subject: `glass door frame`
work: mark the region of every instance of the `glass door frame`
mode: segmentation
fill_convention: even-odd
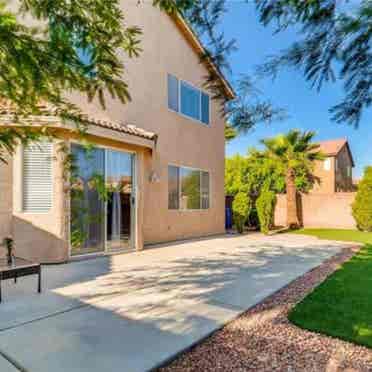
[[[93,144],[93,147],[104,150],[104,163],[105,179],[106,181],[107,167],[107,151],[115,151],[130,154],[131,156],[132,189],[130,200],[131,206],[130,217],[131,221],[130,226],[129,250],[124,248],[113,252],[108,249],[107,223],[107,202],[104,202],[104,250],[91,253],[72,254],[71,236],[71,197],[69,194],[69,214],[68,233],[69,259],[74,258],[103,255],[119,254],[125,252],[130,252],[136,250],[137,246],[137,221],[138,217],[137,208],[138,203],[137,202],[138,193],[137,182],[137,177],[138,159],[136,151],[126,150],[120,149],[113,147],[97,144]],[[82,146],[81,142],[72,139],[69,143]]]

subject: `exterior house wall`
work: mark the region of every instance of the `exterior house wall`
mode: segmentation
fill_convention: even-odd
[[[347,146],[343,146],[336,156],[329,156],[324,160],[315,162],[314,175],[318,181],[316,181],[313,188],[309,193],[326,194],[331,194],[335,192],[349,192],[353,191],[352,174],[352,170],[353,164]],[[325,163],[328,161],[330,165],[329,169],[325,169]]]
[[[315,162],[314,173],[315,179],[316,179],[313,187],[310,193],[323,194],[331,194],[335,192],[335,168],[336,162],[335,157],[329,156],[324,160],[320,160]],[[329,169],[326,169],[326,161],[329,165]]]
[[[143,226],[145,243],[153,243],[220,233],[224,231],[224,121],[220,111],[221,107],[219,103],[211,99],[210,118],[210,125],[208,126],[167,109],[167,74],[169,73],[201,89],[207,73],[205,66],[201,63],[198,55],[191,47],[173,20],[148,2],[138,4],[136,1],[122,1],[128,23],[141,27],[143,34],[141,45],[142,51],[140,57],[131,59],[125,58],[126,76],[132,100],[129,104],[123,106],[119,101],[107,98],[107,109],[105,113],[112,121],[129,123],[156,133],[159,136],[154,159],[145,159],[144,198],[144,222]],[[210,209],[197,211],[168,210],[168,164],[204,169],[209,171],[211,179]],[[85,104],[84,109],[89,112],[98,112],[98,104]],[[159,177],[159,182],[149,183],[150,175],[153,170]]]
[[[150,3],[139,3],[135,1],[121,1],[128,23],[142,28],[143,36],[141,46],[143,50],[139,58],[123,57],[126,68],[126,76],[132,100],[129,104],[123,105],[117,100],[111,99],[107,94],[106,111],[102,110],[97,102],[88,103],[86,97],[70,94],[71,100],[79,105],[86,112],[94,116],[118,123],[133,124],[139,127],[156,133],[159,138],[155,149],[151,150],[141,145],[124,144],[119,132],[116,141],[111,130],[110,139],[104,138],[107,133],[102,132],[89,136],[89,140],[98,145],[113,147],[119,150],[134,151],[137,156],[137,240],[136,245],[139,250],[147,243],[161,242],[221,233],[224,231],[224,123],[219,102],[210,100],[210,122],[209,126],[183,116],[168,109],[167,74],[169,73],[201,89],[207,73],[205,66],[200,63],[199,56],[192,48],[173,20]],[[41,214],[30,214],[22,212],[22,151],[18,151],[14,158],[14,166],[0,166],[0,180],[1,193],[0,200],[0,238],[9,232],[11,224],[18,255],[43,262],[63,262],[69,258],[68,226],[69,201],[64,185],[62,159],[55,144],[55,158],[53,162],[53,206],[49,213]],[[210,172],[210,206],[208,210],[192,211],[168,210],[168,168],[169,164],[203,169]],[[160,180],[156,182],[149,181],[154,171]],[[70,134],[64,134],[65,140],[76,139]]]
[[[23,211],[22,201],[23,195],[23,148],[20,146],[13,159],[13,200],[12,229],[15,242],[16,251],[16,255],[33,260],[44,262],[59,262],[66,261],[68,257],[68,245],[64,231],[64,215],[65,211],[64,198],[64,193],[63,168],[58,142],[53,142],[52,181],[53,194],[52,205],[50,211],[43,213],[27,213]]]
[[[133,60],[129,66],[129,84],[133,89],[133,103],[126,108],[129,122],[135,121],[136,124],[159,134],[156,168],[161,181],[156,185],[147,183],[144,229],[145,242],[157,242],[220,233],[224,232],[224,160],[225,156],[224,123],[219,102],[211,99],[210,125],[206,126],[167,109],[167,74],[170,73],[202,89],[207,71],[200,61],[199,57],[189,45],[170,17],[159,16],[160,11],[146,3],[144,8],[133,6],[129,13],[134,22],[143,27],[144,34],[149,36],[144,38],[143,42],[144,53],[140,63],[145,74],[141,77],[136,74],[137,62]],[[168,210],[168,164],[173,164],[203,169],[210,172],[210,209],[197,211]],[[154,106],[139,110],[148,99]],[[150,31],[157,28],[157,33]],[[146,85],[146,92],[141,91]],[[157,118],[157,124],[152,118]],[[157,72],[153,70],[156,65]]]
[[[70,258],[69,247],[69,197],[66,191],[69,182],[63,178],[63,155],[59,150],[59,142],[64,141],[69,142],[78,141],[78,137],[63,131],[59,135],[60,140],[53,142],[53,162],[52,166],[53,184],[53,199],[51,211],[44,213],[25,213],[22,209],[22,150],[20,146],[13,159],[14,168],[12,174],[13,182],[9,189],[10,200],[13,200],[13,207],[5,214],[11,225],[11,230],[15,240],[16,254],[22,257],[45,263],[66,261]],[[136,153],[137,177],[137,222],[136,245],[138,249],[143,249],[143,231],[140,227],[143,223],[144,190],[143,183],[145,168],[145,158],[151,159],[151,150],[139,146],[127,144],[95,136],[88,136],[86,140],[97,145],[123,151],[127,151]],[[0,172],[3,172],[3,165]]]
[[[132,23],[140,26],[145,34],[142,43],[143,52],[140,58],[127,61],[129,87],[132,97],[132,102],[123,108],[116,104],[112,114],[117,121],[124,116],[125,120],[138,126],[157,133],[159,137],[154,168],[160,178],[159,183],[148,183],[149,174],[147,174],[145,185],[145,204],[144,233],[145,243],[151,243],[219,233],[224,232],[224,121],[221,115],[219,102],[211,99],[210,125],[207,126],[169,110],[167,106],[167,74],[169,73],[202,89],[207,71],[200,61],[199,57],[186,40],[170,17],[166,16],[148,2],[139,6],[134,2],[123,2],[128,18]],[[197,211],[168,210],[168,164],[199,168],[210,172],[210,209]]]
[[[300,200],[300,207],[302,211],[302,222],[304,227],[315,228],[339,228],[352,229],[356,228],[356,224],[352,214],[351,206],[355,198],[355,193],[347,192],[349,193],[317,194],[313,193],[307,194],[302,194]],[[286,226],[286,195],[277,195],[277,202],[274,219],[275,225],[280,226]]]

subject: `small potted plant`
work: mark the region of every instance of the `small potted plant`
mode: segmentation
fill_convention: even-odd
[[[8,236],[4,238],[3,243],[7,250],[7,262],[10,266],[12,264],[13,260],[14,242],[13,238],[10,236]]]

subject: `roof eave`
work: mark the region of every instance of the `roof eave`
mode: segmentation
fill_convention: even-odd
[[[355,164],[353,156],[348,142],[346,142],[345,145],[349,154],[352,164],[352,167],[355,167]]]
[[[46,127],[55,129],[66,130],[70,132],[76,132],[76,125],[71,121],[67,122],[67,121],[62,122],[60,117],[51,115],[49,116],[32,116],[22,119],[22,122],[18,123],[14,121],[14,115],[0,115],[0,126],[7,127],[24,127],[39,128]],[[99,123],[91,122],[88,127],[87,134],[95,136],[109,139],[153,149],[156,146],[157,138],[156,134],[151,138],[131,133],[127,133],[123,131],[119,131],[111,128],[105,127]]]
[[[206,54],[206,50],[198,37],[184,18],[179,12],[175,12],[177,13],[171,14],[171,17],[183,33],[185,37],[199,57]],[[221,82],[224,89],[224,93],[227,99],[231,100],[236,98],[236,94],[233,88],[223,74],[215,64],[210,60],[206,59],[205,62],[212,71],[217,75]]]

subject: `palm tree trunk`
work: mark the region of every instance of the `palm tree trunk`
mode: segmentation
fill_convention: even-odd
[[[298,217],[297,193],[295,182],[295,175],[294,170],[290,168],[287,172],[286,179],[286,187],[287,209],[287,226],[291,229],[297,229],[300,225]]]

